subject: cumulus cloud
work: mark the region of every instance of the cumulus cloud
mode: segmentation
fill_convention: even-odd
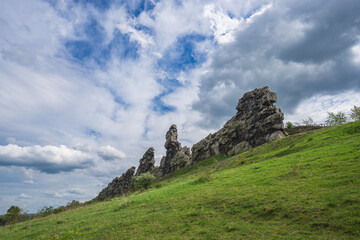
[[[122,159],[126,157],[125,153],[124,153],[113,147],[109,145],[107,145],[99,148],[98,155],[105,160],[111,160]]]
[[[74,169],[85,168],[94,163],[93,162],[90,155],[86,153],[77,150],[71,149],[63,145],[59,146],[41,146],[37,145],[30,147],[23,147],[13,144],[9,144],[5,146],[0,146],[0,164],[3,166],[19,166],[32,167],[41,171],[49,173],[57,173],[61,171],[71,171]]]
[[[63,199],[65,198],[70,199],[80,195],[84,195],[85,193],[86,192],[82,189],[76,188],[72,188],[68,189],[63,189],[53,192],[45,192],[43,195],[47,197],[54,198]]]
[[[31,199],[31,196],[27,194],[23,193],[21,193],[17,198],[18,200]]]

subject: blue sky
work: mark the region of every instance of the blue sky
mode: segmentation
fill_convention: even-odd
[[[148,0],[134,1],[58,0],[15,0],[0,2],[0,215],[14,204],[33,212],[43,207],[64,205],[73,199],[83,201],[93,199],[107,183],[130,167],[138,165],[138,161],[151,145],[155,148],[157,164],[164,153],[165,133],[171,124],[177,124],[181,143],[190,147],[211,132],[218,130],[235,112],[237,101],[246,92],[266,85],[279,96],[277,104],[285,114],[285,119],[295,122],[311,116],[317,124],[324,122],[328,111],[349,113],[353,105],[360,105],[360,26],[359,21],[360,3],[355,0],[314,2],[310,1],[256,1]]]

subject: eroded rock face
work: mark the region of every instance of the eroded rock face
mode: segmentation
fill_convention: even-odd
[[[145,153],[141,159],[139,160],[140,164],[135,175],[138,176],[142,174],[142,173],[151,172],[154,168],[155,161],[154,154],[154,148],[152,147],[150,147]]]
[[[192,162],[197,162],[211,156],[222,154],[226,154],[231,155],[240,153],[252,148],[273,140],[284,137],[286,134],[284,130],[283,119],[283,114],[279,108],[272,104],[277,101],[276,93],[270,91],[268,86],[263,88],[254,90],[245,94],[240,100],[236,108],[238,111],[235,116],[230,119],[218,132],[209,135],[204,139],[192,146]]]
[[[179,150],[175,155],[173,159],[171,159],[170,163],[169,172],[173,172],[182,168],[186,166],[191,164],[191,159],[190,148],[189,148],[185,146]]]
[[[112,182],[108,184],[108,186],[101,191],[98,196],[98,200],[102,201],[106,199],[109,199],[117,195],[122,195],[128,193],[134,186],[135,177],[134,176],[135,171],[136,167],[131,167],[120,177],[116,177]]]
[[[180,142],[178,142],[178,137],[177,128],[175,124],[171,125],[171,126],[166,134],[166,141],[165,145],[166,151],[166,156],[163,157],[160,163],[159,172],[162,174],[159,174],[163,176],[167,174],[175,171],[191,163],[190,153],[190,149],[187,147],[182,148]]]

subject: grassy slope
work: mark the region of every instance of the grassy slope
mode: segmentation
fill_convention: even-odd
[[[196,165],[181,170],[172,176],[160,182],[162,186],[110,202],[103,202],[31,221],[0,228],[0,239],[47,239],[51,238],[68,239],[360,239],[360,121],[339,126],[291,136],[269,143],[234,157],[220,160],[221,157],[207,159]]]

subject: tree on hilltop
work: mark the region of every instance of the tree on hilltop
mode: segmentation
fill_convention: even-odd
[[[342,124],[346,122],[347,120],[347,118],[344,112],[340,111],[336,114],[332,112],[328,112],[328,116],[326,121],[325,122],[326,125],[331,126]]]
[[[352,109],[351,110],[350,118],[356,121],[356,120],[360,120],[360,107],[358,107],[354,105],[354,108]]]

